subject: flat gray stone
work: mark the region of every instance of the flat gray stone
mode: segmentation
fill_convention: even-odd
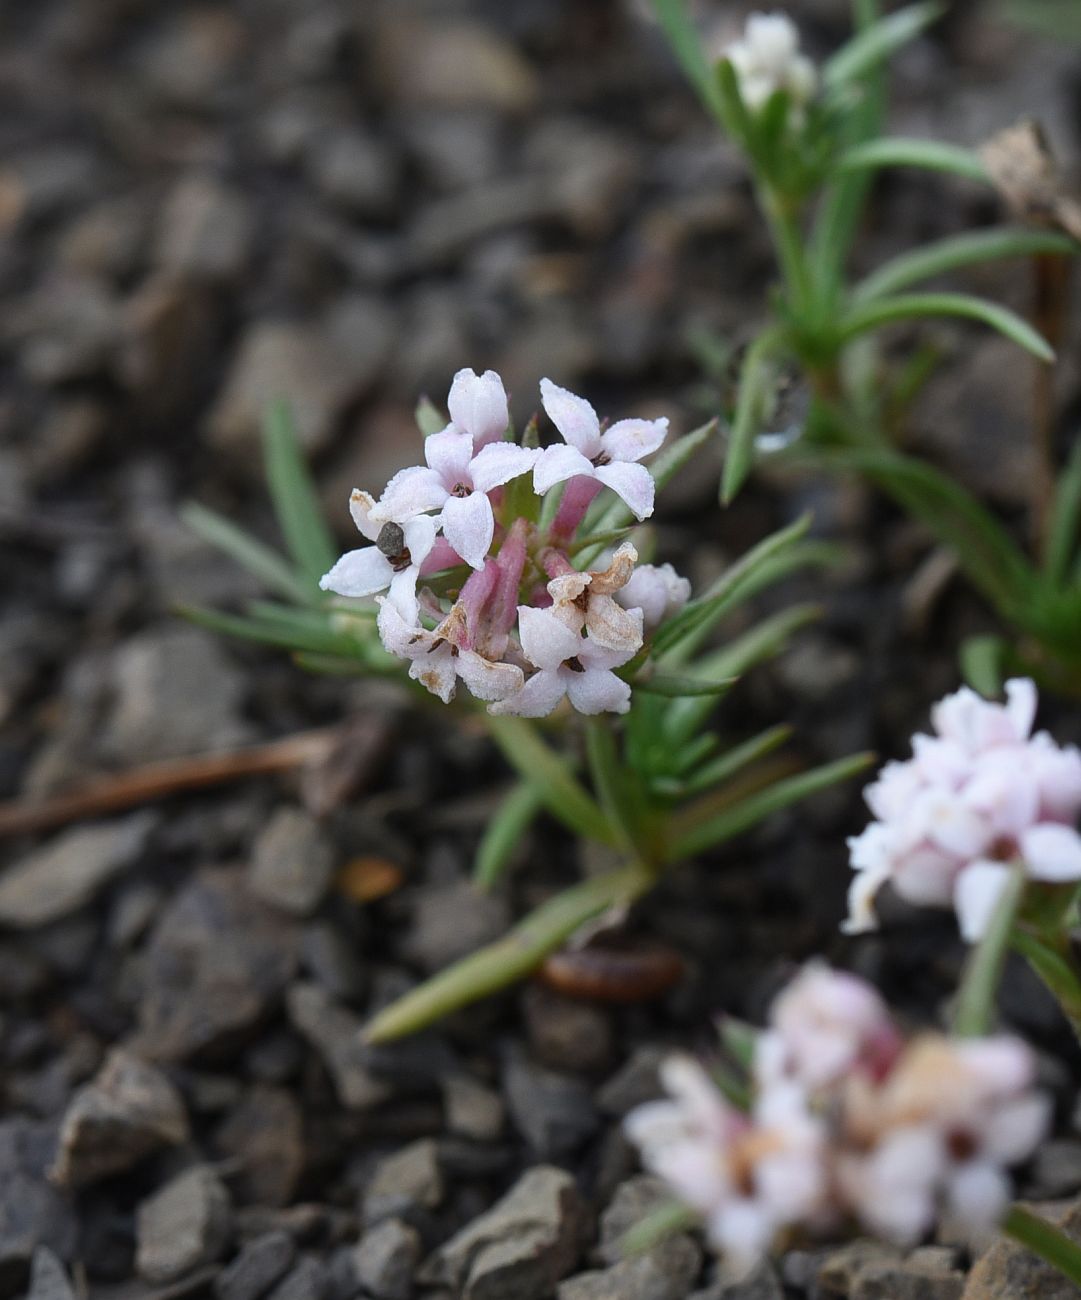
[[[329,888],[334,874],[335,852],[315,818],[300,808],[282,808],[273,814],[255,841],[249,879],[251,891],[269,904],[296,916],[307,916],[318,908]]]
[[[333,1081],[340,1101],[346,1108],[362,1110],[378,1105],[390,1096],[392,1090],[389,1084],[373,1075],[368,1066],[368,1054],[361,1040],[361,1021],[331,996],[322,986],[314,982],[297,982],[289,988],[286,1001],[289,1018],[294,1027],[321,1056]]]
[[[362,1287],[376,1300],[408,1300],[412,1287],[412,1277],[420,1258],[422,1247],[420,1235],[414,1227],[397,1218],[388,1218],[369,1230],[356,1247],[353,1256],[355,1274]]]
[[[139,1205],[136,1216],[136,1269],[140,1277],[151,1283],[168,1283],[218,1259],[223,1252],[231,1231],[231,1204],[227,1190],[216,1173],[207,1166],[197,1166],[183,1172]]]

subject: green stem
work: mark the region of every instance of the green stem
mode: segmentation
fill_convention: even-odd
[[[759,202],[769,227],[784,280],[786,293],[792,313],[797,316],[802,315],[810,301],[811,281],[804,255],[802,236],[790,204],[773,188],[763,184],[760,189]]]
[[[652,888],[657,874],[638,862],[589,879],[558,894],[528,915],[501,939],[465,957],[381,1011],[368,1026],[364,1035],[366,1043],[383,1043],[416,1032],[445,1015],[505,987],[528,975],[548,954],[560,946],[585,923],[615,907],[627,905]]]
[[[963,1037],[975,1037],[987,1034],[991,1029],[997,995],[1015,921],[1024,894],[1025,874],[1021,865],[1014,865],[1010,878],[999,899],[984,936],[970,954],[963,973],[954,1019],[954,1033]]]
[[[1018,1204],[1011,1207],[1001,1225],[1002,1231],[1035,1254],[1075,1284],[1081,1287],[1081,1246],[1049,1221]]]
[[[1038,936],[1024,929],[1015,929],[1011,940],[1013,948],[1026,958],[1030,966],[1055,998],[1079,1040],[1081,1040],[1081,982],[1072,960],[1065,934]]]

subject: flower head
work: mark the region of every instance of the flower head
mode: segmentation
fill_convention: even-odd
[[[642,616],[639,610],[628,611],[617,598],[632,576],[638,553],[631,543],[625,542],[618,549],[607,568],[597,571],[581,571],[570,569],[565,573],[553,578],[546,586],[552,601],[552,614],[575,632],[584,630],[595,645],[607,650],[626,651],[633,655],[642,645]]]
[[[574,478],[590,479],[615,491],[640,521],[652,514],[654,506],[654,481],[648,470],[638,462],[661,446],[667,434],[668,419],[645,420],[633,419],[621,420],[604,430],[592,406],[584,399],[556,385],[546,378],[541,380],[541,390],[544,409],[564,440],[564,444],[548,447],[539,453],[534,470],[534,485],[536,493],[543,494],[556,484]]]
[[[1036,708],[1036,687],[1026,678],[1007,682],[1005,705],[987,701],[965,688],[939,702],[931,713],[936,734],[915,736],[911,760],[888,764],[864,794],[875,821],[849,842],[852,866],[858,872],[850,891],[849,931],[872,929],[876,923],[873,905],[878,889],[888,881],[901,898],[918,905],[956,908],[964,938],[975,941],[983,932],[1015,863],[1032,879],[1051,882],[1081,880],[1081,839],[1074,826],[1081,809],[1081,753],[1074,747],[1059,748],[1045,732],[1030,736]]]
[[[742,38],[728,47],[725,53],[736,72],[743,101],[750,110],[757,111],[778,91],[786,91],[796,106],[806,105],[814,95],[817,85],[817,73],[813,62],[799,51],[799,31],[785,13],[754,13],[748,18]]]
[[[638,565],[620,590],[614,593],[614,599],[626,609],[641,608],[643,615],[644,630],[648,634],[682,609],[690,598],[691,586],[689,580],[677,574],[672,565],[666,563],[659,566],[648,564]]]
[[[565,624],[552,610],[519,606],[519,635],[524,656],[536,670],[525,682],[520,690],[490,706],[490,712],[530,717],[548,716],[566,695],[577,712],[591,715],[607,712],[625,713],[630,707],[630,686],[612,671],[632,658],[641,642],[640,631],[637,645],[630,649],[614,650],[605,649]]]
[[[421,565],[431,551],[436,537],[436,524],[430,519],[423,516],[407,520],[404,524],[375,521],[372,516],[374,502],[368,493],[354,488],[350,498],[350,512],[360,533],[375,545],[346,552],[320,580],[320,588],[348,597],[365,597],[390,589],[392,601],[407,611],[415,604],[415,591]]]

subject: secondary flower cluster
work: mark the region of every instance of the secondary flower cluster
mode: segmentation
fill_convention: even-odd
[[[1008,1037],[959,1040],[928,1033],[905,1043],[877,992],[857,978],[813,962],[774,1002],[769,1028],[757,1039],[752,1071],[753,1099],[748,1113],[731,1104],[699,1063],[688,1057],[670,1057],[661,1072],[670,1099],[646,1104],[631,1112],[624,1124],[648,1168],[667,1181],[677,1196],[702,1216],[708,1236],[734,1274],[749,1272],[783,1231],[823,1233],[854,1217],[869,1230],[902,1246],[925,1237],[943,1208],[975,1232],[993,1227],[1007,1207],[1011,1186],[1004,1170],[1028,1156],[1047,1129],[1048,1099],[1033,1089],[1035,1058],[1023,1041]]]
[[[448,398],[450,424],[425,439],[423,464],[398,471],[379,498],[355,488],[349,506],[358,530],[372,545],[345,553],[321,581],[322,588],[350,598],[376,596],[380,605],[378,628],[385,649],[409,663],[409,675],[447,703],[460,681],[494,713],[547,716],[565,696],[580,713],[626,712],[631,686],[613,671],[633,659],[654,627],[687,602],[690,585],[668,566],[638,565],[635,546],[623,541],[602,570],[582,571],[573,566],[574,545],[593,499],[606,487],[616,494],[640,522],[653,513],[655,481],[640,460],[660,448],[667,433],[667,419],[624,419],[605,428],[588,402],[546,379],[541,382],[542,405],[564,441],[543,449],[511,441],[507,395],[499,375],[462,370],[454,378]],[[562,494],[546,528],[539,527],[540,499],[558,486]]]
[[[743,101],[752,112],[758,112],[777,91],[785,91],[798,108],[812,100],[817,88],[817,71],[812,61],[800,52],[798,31],[789,17],[782,12],[768,13],[752,13],[748,18],[742,38],[728,46],[724,53],[736,72]]]
[[[915,735],[911,760],[888,763],[864,796],[876,820],[849,842],[852,866],[858,872],[850,889],[848,931],[861,931],[875,927],[874,897],[887,880],[901,898],[922,906],[955,907],[963,936],[972,942],[982,935],[1014,863],[1036,882],[1081,881],[1081,838],[1074,827],[1081,809],[1081,754],[1076,747],[1059,747],[1045,731],[1030,735],[1037,707],[1036,686],[1028,679],[1014,679],[1006,684],[1006,705],[986,701],[966,687],[941,701],[931,713],[935,735]]]

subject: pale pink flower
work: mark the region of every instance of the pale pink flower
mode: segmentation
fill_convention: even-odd
[[[590,715],[605,712],[625,713],[630,707],[630,686],[611,670],[632,659],[635,649],[621,651],[604,649],[565,624],[551,611],[522,605],[518,607],[520,644],[525,658],[537,669],[517,692],[491,705],[489,712],[530,717],[548,716],[566,695],[577,712]]]
[[[393,600],[382,600],[377,622],[383,645],[388,652],[409,661],[409,675],[446,703],[453,699],[459,678],[477,699],[484,701],[498,700],[519,691],[524,675],[516,665],[493,662],[471,649],[458,644],[461,634],[460,606],[456,606],[436,628],[430,631],[404,618]]]
[[[509,426],[510,421],[507,396],[500,375],[489,369],[479,376],[470,368],[458,370],[453,379],[448,398],[448,407],[451,423],[448,427],[453,431],[470,435],[473,439],[474,448],[478,451],[490,443],[502,440]]]
[[[859,1070],[878,1078],[886,1073],[895,1060],[901,1047],[900,1035],[882,998],[872,986],[852,974],[831,969],[824,961],[810,961],[776,998],[771,1010],[769,1031],[759,1036],[755,1059],[756,1077],[761,1080],[790,1077],[813,1092]]]
[[[685,1056],[665,1061],[660,1075],[671,1100],[648,1103],[629,1113],[624,1122],[628,1137],[639,1148],[644,1166],[665,1180],[682,1200],[701,1215],[711,1241],[722,1253],[731,1274],[746,1274],[765,1253],[780,1230],[795,1223],[819,1221],[830,1214],[828,1167],[824,1124],[809,1111],[802,1090],[785,1083],[764,1091],[752,1115],[745,1115],[727,1103],[700,1065]]]
[[[844,1144],[838,1166],[840,1184],[852,1207],[868,1227],[901,1245],[915,1244],[931,1227],[944,1206],[972,1231],[988,1230],[1000,1219],[1009,1202],[1011,1186],[1005,1170],[1030,1155],[1047,1130],[1050,1114],[1048,1098],[1033,1090],[1036,1058],[1022,1041],[1007,1036],[954,1041],[936,1034],[914,1039],[884,1083],[875,1088],[859,1078],[850,1078],[844,1100]]]
[[[642,646],[642,618],[636,609],[633,615],[617,600],[632,575],[638,552],[630,542],[624,542],[616,551],[609,565],[603,570],[582,572],[571,569],[548,582],[547,590],[552,600],[551,613],[575,632],[586,631],[593,644],[608,650],[628,651],[631,656]]]
[[[646,564],[638,565],[623,588],[614,595],[615,600],[626,609],[639,608],[643,611],[644,629],[647,635],[685,606],[691,595],[691,582],[678,574],[670,563],[657,566]]]
[[[354,488],[349,503],[352,517],[361,534],[375,544],[345,553],[320,580],[320,588],[348,597],[366,597],[390,589],[390,599],[408,614],[416,605],[415,592],[421,565],[431,551],[436,537],[436,526],[433,520],[422,516],[400,523],[374,520],[372,516],[374,502],[370,494]]]
[[[932,713],[936,735],[914,737],[912,760],[888,764],[864,795],[877,820],[848,842],[856,876],[850,889],[848,931],[875,928],[874,897],[887,880],[901,898],[918,905],[956,908],[963,936],[970,941],[982,936],[1015,862],[1034,880],[1060,882],[1081,880],[1081,840],[1074,826],[1081,809],[1081,755],[1075,747],[1060,748],[1045,732],[1029,737],[1037,704],[1033,682],[1017,678],[1006,684],[1007,704],[986,701],[966,687],[938,703]]]
[[[749,16],[742,39],[729,46],[725,53],[736,72],[743,101],[750,110],[755,111],[763,107],[773,94],[782,90],[787,92],[796,106],[803,106],[813,98],[817,85],[817,73],[813,62],[799,51],[799,32],[787,14],[777,12],[768,14],[754,13]]]
[[[663,418],[654,420],[628,419],[617,422],[604,431],[592,406],[584,399],[556,385],[547,379],[542,379],[540,387],[544,409],[564,440],[564,444],[548,447],[539,453],[534,470],[534,489],[541,496],[558,483],[574,478],[591,479],[616,492],[640,521],[653,513],[655,484],[649,470],[637,463],[659,448],[666,437],[668,421]]]
[[[427,465],[404,468],[391,479],[372,513],[373,519],[402,521],[435,510],[440,511],[438,522],[448,543],[472,568],[482,568],[493,541],[495,521],[491,502],[487,493],[532,469],[538,453],[509,442],[490,443],[475,452],[473,435],[458,431],[452,426],[425,439],[424,453]]]

